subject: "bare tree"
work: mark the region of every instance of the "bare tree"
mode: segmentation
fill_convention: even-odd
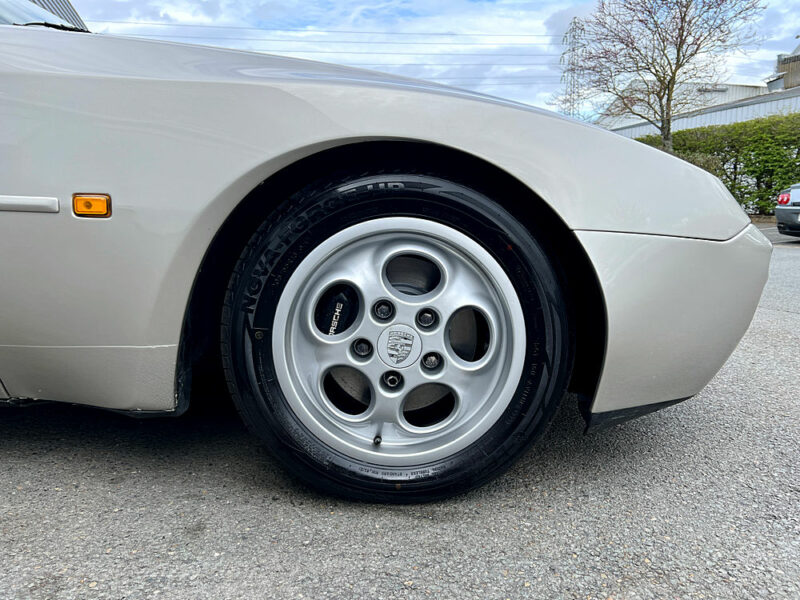
[[[697,106],[699,96],[709,85],[717,82],[724,70],[722,57],[756,39],[754,23],[766,6],[759,0],[601,0],[593,15],[581,20],[583,40],[567,48],[566,53],[580,52],[579,60],[569,56],[562,59],[566,74],[578,81],[584,100],[606,103],[602,113],[607,116],[635,115],[658,128],[665,150],[672,151],[672,120],[674,115]]]

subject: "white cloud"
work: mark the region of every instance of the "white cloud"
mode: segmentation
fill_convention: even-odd
[[[407,76],[424,78],[542,106],[560,86],[559,57],[563,32],[572,17],[589,13],[595,2],[570,2],[562,0],[338,0],[73,0],[73,4],[94,31],[150,36],[179,41],[257,50],[345,64],[361,65]],[[774,1],[759,25],[765,39],[761,48],[731,57],[728,63],[733,81],[757,83],[770,73],[777,53],[792,50],[795,34],[800,33],[800,12],[797,0]],[[175,26],[123,25],[106,21],[164,22]],[[247,26],[264,30],[236,29]]]

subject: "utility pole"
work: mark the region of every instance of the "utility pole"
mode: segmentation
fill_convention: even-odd
[[[584,33],[584,27],[580,19],[574,17],[571,21],[562,40],[566,49],[560,59],[562,70],[561,82],[565,84],[565,92],[560,102],[562,113],[572,117],[580,116],[581,100],[581,92],[577,74],[581,65]]]

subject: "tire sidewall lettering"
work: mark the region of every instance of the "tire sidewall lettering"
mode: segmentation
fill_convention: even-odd
[[[416,489],[443,490],[466,490],[489,478],[499,465],[508,466],[551,417],[566,381],[553,377],[552,364],[566,362],[566,330],[552,311],[558,290],[555,274],[541,248],[516,220],[494,203],[473,190],[430,176],[374,175],[316,190],[303,190],[288,200],[280,214],[261,230],[259,239],[245,263],[231,329],[233,362],[240,366],[234,369],[239,396],[254,405],[248,414],[269,432],[262,434],[271,448],[299,468],[297,474],[311,485],[322,485],[314,478],[328,479],[331,492],[344,482],[365,492],[389,494],[410,487],[409,495]],[[457,228],[482,244],[504,266],[523,304],[528,332],[525,371],[509,408],[483,437],[459,453],[433,463],[393,469],[365,463],[343,455],[317,441],[291,411],[277,383],[268,347],[247,355],[241,331],[255,326],[270,332],[278,297],[300,261],[324,238],[357,222],[400,214],[423,216]],[[258,360],[261,364],[250,372],[239,364],[245,360]],[[255,373],[259,381],[253,381],[249,373]],[[543,337],[530,331],[545,332]]]

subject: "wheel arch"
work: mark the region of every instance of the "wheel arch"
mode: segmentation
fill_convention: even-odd
[[[230,275],[246,243],[257,227],[286,196],[296,191],[312,172],[315,179],[353,169],[352,165],[375,166],[397,165],[398,169],[414,169],[441,176],[472,187],[497,201],[532,231],[554,263],[562,279],[574,336],[574,364],[569,389],[577,394],[584,408],[591,402],[598,385],[605,353],[607,332],[605,303],[599,281],[589,258],[575,235],[545,200],[529,187],[496,165],[457,149],[427,142],[399,140],[376,140],[372,141],[345,141],[340,145],[315,151],[283,167],[258,184],[234,207],[216,233],[206,251],[194,281],[183,320],[176,369],[177,414],[181,414],[193,403],[203,403],[227,394],[219,353],[219,323],[224,295]]]

